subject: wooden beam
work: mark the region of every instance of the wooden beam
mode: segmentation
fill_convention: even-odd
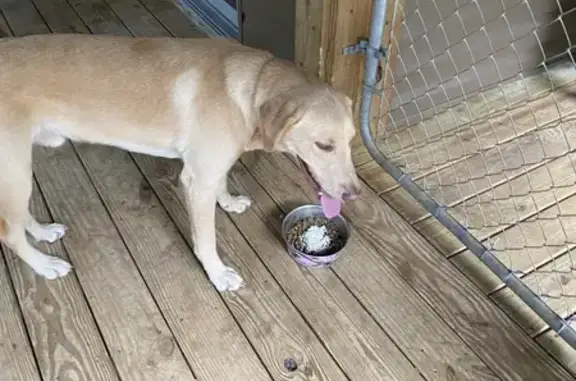
[[[325,81],[348,95],[354,101],[356,115],[359,108],[363,71],[364,57],[360,55],[350,55],[346,56],[342,54],[342,48],[357,42],[359,38],[367,36],[369,32],[371,12],[371,2],[351,0],[324,0],[323,23],[321,42],[321,60],[320,73]]]
[[[358,115],[364,70],[364,55],[342,55],[342,48],[355,43],[361,38],[369,35],[372,2],[351,0],[296,0],[295,29],[295,62],[327,83],[344,92],[353,99],[356,118]],[[385,89],[384,95],[384,113],[392,98],[392,83],[398,49],[397,44],[401,24],[404,18],[403,5],[405,0],[389,0],[383,44],[388,50],[387,62],[382,71],[382,80],[378,85]],[[366,162],[366,154],[359,136],[353,143],[355,154],[361,162]],[[372,115],[383,115],[379,110],[381,97],[374,97]]]
[[[346,93],[355,101],[359,100],[363,61],[363,56],[359,55],[342,56],[342,48],[348,45],[356,43],[359,37],[367,36],[369,29],[369,25],[371,10],[371,3],[367,1],[343,0],[296,0],[295,55],[296,63],[330,84]]]
[[[320,72],[321,33],[322,31],[322,16],[324,0],[296,0],[295,5],[295,62],[298,66],[302,67],[312,74],[319,76]]]
[[[342,48],[357,42],[359,38],[368,36],[370,27],[371,11],[371,1],[341,0],[296,0],[295,29],[295,62],[315,75],[351,96],[355,101],[359,101],[363,73],[364,55],[342,55]],[[388,68],[385,78],[386,82],[391,82],[397,54],[397,41],[403,16],[402,7],[405,0],[392,0],[388,2],[387,19],[383,41],[384,45],[389,47]]]

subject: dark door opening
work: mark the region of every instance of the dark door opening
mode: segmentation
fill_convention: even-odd
[[[234,38],[246,45],[267,50],[279,57],[293,61],[294,53],[295,23],[295,0],[175,0],[183,7],[189,9],[219,35]]]
[[[238,0],[176,0],[182,8],[189,10],[196,15],[213,30],[220,35],[233,38],[240,39],[240,31],[237,12],[238,4]]]

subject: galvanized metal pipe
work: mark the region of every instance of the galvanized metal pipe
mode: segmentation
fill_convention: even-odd
[[[469,231],[447,212],[447,208],[439,204],[425,192],[379,150],[372,136],[370,125],[372,98],[375,91],[377,70],[380,60],[381,44],[385,22],[387,5],[388,0],[373,0],[369,42],[366,50],[365,69],[360,110],[360,133],[366,147],[372,158],[433,216],[441,223],[471,251],[539,316],[572,347],[576,349],[576,332],[568,323],[551,308],[495,256],[492,251],[476,238]]]

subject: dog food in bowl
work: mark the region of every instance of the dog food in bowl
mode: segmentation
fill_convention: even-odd
[[[287,246],[288,252],[297,263],[309,267],[321,267],[328,266],[338,258],[346,244],[350,233],[347,221],[341,216],[339,216],[329,219],[324,216],[321,206],[317,205],[303,205],[290,212],[284,219],[282,226],[282,234]]]
[[[339,230],[335,222],[323,217],[310,216],[300,220],[289,230],[287,237],[288,243],[298,250],[306,254],[320,256],[332,254],[342,249],[345,242],[345,238]]]

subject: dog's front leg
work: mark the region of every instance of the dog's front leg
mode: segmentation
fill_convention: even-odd
[[[185,165],[181,175],[181,181],[184,188],[192,233],[195,254],[203,266],[209,278],[218,291],[236,291],[245,284],[242,279],[234,269],[225,266],[218,254],[216,244],[215,211],[220,181],[208,180],[201,175],[193,172]]]

